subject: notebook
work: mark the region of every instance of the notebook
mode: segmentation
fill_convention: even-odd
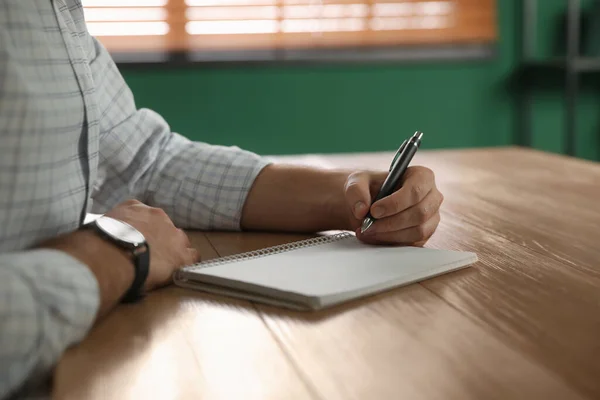
[[[177,286],[298,310],[317,310],[420,281],[466,267],[478,260],[475,253],[415,247],[381,246],[365,244],[359,241],[353,233],[344,232],[332,235],[319,237],[227,257],[210,260],[182,268],[174,274],[174,281]]]

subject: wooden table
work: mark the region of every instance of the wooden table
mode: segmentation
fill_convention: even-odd
[[[122,306],[97,326],[85,341],[69,351],[56,368],[54,398],[59,399],[532,399],[600,399],[600,165],[519,148],[473,150],[420,152],[415,161],[433,168],[445,198],[441,225],[427,247],[475,251],[481,260],[473,267],[322,312],[306,314],[170,287],[152,294],[142,304]],[[218,233],[192,233],[192,238],[205,260],[304,238],[297,235]],[[326,167],[387,168],[391,154],[296,157],[287,161],[318,164]]]

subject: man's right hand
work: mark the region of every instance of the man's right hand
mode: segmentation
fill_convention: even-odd
[[[150,270],[145,286],[145,290],[151,290],[169,283],[174,272],[183,266],[192,264],[198,261],[198,253],[191,245],[185,232],[175,227],[172,221],[162,209],[150,207],[136,200],[128,200],[108,212],[106,216],[128,223],[143,234],[150,248]]]

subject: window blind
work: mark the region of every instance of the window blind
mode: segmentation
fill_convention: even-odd
[[[423,44],[482,43],[493,42],[496,38],[496,0],[442,0],[436,1],[414,0],[84,0],[83,2],[90,33],[96,36],[112,51],[179,50],[216,50],[339,47],[387,46]]]

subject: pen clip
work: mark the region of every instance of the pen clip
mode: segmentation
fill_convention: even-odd
[[[394,157],[390,166],[389,171],[392,171],[393,168],[400,155],[401,155],[405,148],[407,143],[407,140],[404,140],[404,141],[399,148]]]

